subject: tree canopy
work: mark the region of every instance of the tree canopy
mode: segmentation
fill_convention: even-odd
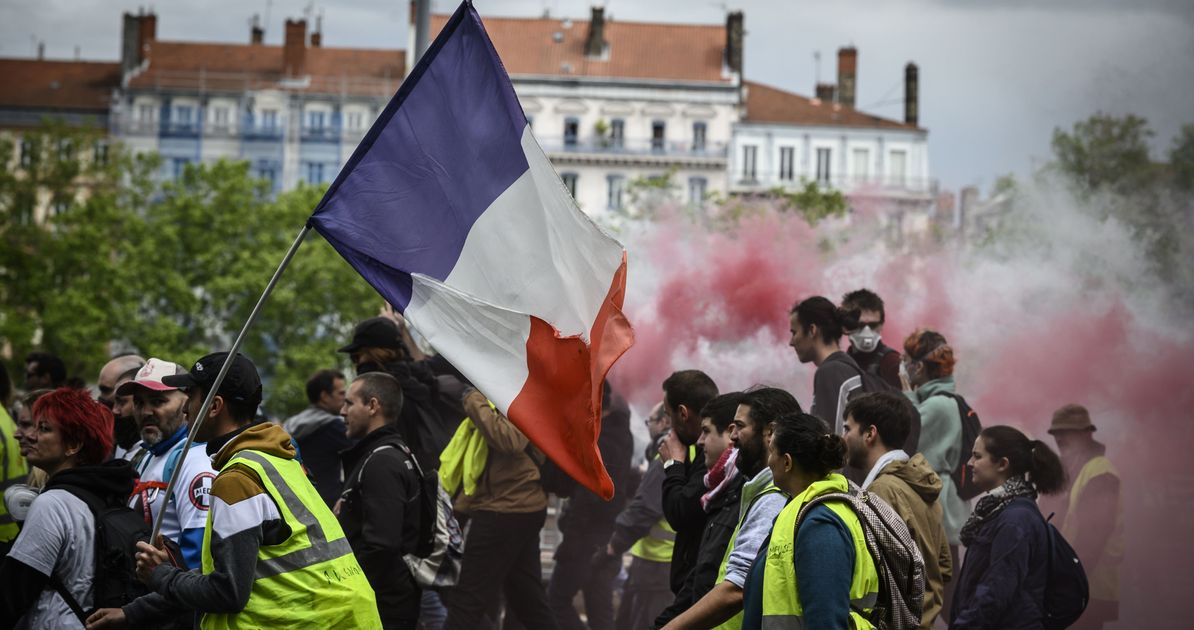
[[[95,153],[49,151],[56,146],[92,146],[103,141],[100,132],[51,126],[25,136],[25,147],[38,145],[37,158],[0,174],[0,333],[14,365],[33,349],[45,350],[62,356],[71,374],[92,382],[104,362],[114,354],[130,350],[188,365],[203,354],[228,348],[281,259],[324,191],[308,185],[272,198],[267,183],[252,177],[247,162],[221,162],[188,166],[177,181],[154,183],[155,158],[129,156],[117,144],[103,150],[103,160],[95,160]],[[266,409],[273,415],[290,414],[305,405],[304,383],[313,371],[345,363],[334,350],[345,342],[355,322],[377,312],[382,300],[317,233],[311,233],[274,291],[241,350],[256,363],[266,383]],[[38,200],[53,199],[47,217],[37,217]],[[11,139],[0,154],[16,155]]]

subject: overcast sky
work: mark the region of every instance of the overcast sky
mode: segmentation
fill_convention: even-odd
[[[858,106],[880,115],[902,119],[902,68],[910,59],[920,65],[921,125],[929,129],[931,169],[948,189],[976,183],[986,191],[997,176],[1011,172],[1024,174],[1049,156],[1049,137],[1056,126],[1066,127],[1096,112],[1133,113],[1147,118],[1155,132],[1154,157],[1161,160],[1182,123],[1194,123],[1194,0],[608,0],[607,15],[616,20],[722,23],[727,8],[744,10],[747,33],[745,59],[747,78],[808,95],[814,87],[814,52],[821,51],[821,80],[833,81],[837,47],[853,43],[859,50]],[[118,59],[121,11],[150,5],[132,0],[0,0],[0,57],[33,57],[37,40],[44,40],[48,58],[72,58],[77,45],[85,59]],[[280,44],[283,18],[301,16],[308,0],[160,0],[152,5],[158,13],[158,38],[172,40],[247,42],[250,15],[269,11],[266,42]],[[408,10],[405,0],[334,0],[314,4],[324,12],[324,46],[405,48]],[[584,0],[475,0],[481,15],[538,16],[548,9],[553,16],[585,18],[592,3]],[[435,11],[448,13],[457,6],[452,0],[436,0]]]

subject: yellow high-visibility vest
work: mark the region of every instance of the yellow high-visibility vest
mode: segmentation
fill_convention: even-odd
[[[805,504],[823,494],[848,491],[848,483],[842,475],[834,473],[824,479],[813,483],[803,492],[791,500],[778,516],[773,527],[764,570],[763,611],[763,627],[771,629],[804,629],[803,608],[797,587],[794,559],[798,515]],[[853,629],[867,629],[875,627],[854,609],[862,610],[864,614],[870,613],[876,604],[879,590],[879,578],[873,559],[868,550],[860,521],[852,507],[841,501],[832,501],[823,504],[842,520],[852,536],[855,558],[849,594],[852,609],[850,615]]]
[[[1114,521],[1113,531],[1100,555],[1096,558],[1079,558],[1084,564],[1088,575],[1090,598],[1094,600],[1117,602],[1119,598],[1119,570],[1123,554],[1123,514],[1121,489],[1120,498],[1111,517]],[[1078,517],[1073,518],[1082,499],[1083,492],[1092,480],[1106,473],[1120,479],[1118,471],[1106,456],[1098,456],[1085,463],[1073,483],[1070,492],[1066,519],[1061,529],[1062,535],[1069,541],[1076,540],[1083,525]]]
[[[630,550],[631,555],[647,561],[658,562],[670,562],[672,558],[676,533],[664,517],[659,519],[658,523],[654,524],[648,534],[634,543]],[[695,459],[696,455],[696,446],[691,445],[688,452],[690,464]],[[660,459],[657,454],[654,459]]]
[[[782,491],[769,480],[761,489],[755,490],[749,481],[743,488],[740,500],[742,506],[740,510],[740,517],[724,553],[715,585],[725,580],[729,560],[731,553],[736,546],[737,539],[741,527],[757,500],[766,495],[780,492]],[[739,610],[732,618],[715,627],[714,630],[740,630],[743,622],[743,611]]]
[[[307,479],[299,462],[245,449],[235,454],[221,470],[233,464],[243,465],[257,473],[266,491],[276,504],[292,534],[280,544],[260,547],[249,599],[244,609],[236,613],[203,613],[200,625],[205,630],[227,630],[243,628],[361,628],[382,630],[375,596],[337,520]],[[209,511],[202,547],[202,573],[209,574],[215,569],[211,552],[211,515]]]
[[[0,404],[0,496],[9,486],[26,482],[28,471],[26,460],[20,454],[19,444],[15,437],[16,426],[7,411]],[[19,526],[8,512],[4,503],[0,500],[0,542],[13,542],[19,533]]]

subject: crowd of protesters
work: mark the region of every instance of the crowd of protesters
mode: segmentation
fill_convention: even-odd
[[[598,447],[616,490],[607,502],[571,481],[452,364],[422,350],[393,310],[360,323],[344,347],[355,374],[331,368],[316,372],[305,385],[309,407],[280,423],[260,415],[263,387],[256,366],[243,354],[211,353],[186,366],[181,357],[116,356],[99,371],[94,398],[58,357],[40,352],[28,355],[20,393],[0,362],[0,552],[0,628],[257,628],[308,627],[481,630],[868,628],[872,627],[1057,628],[1055,603],[1046,599],[1057,537],[1069,541],[1088,576],[1090,603],[1073,627],[1100,628],[1118,618],[1118,572],[1124,536],[1120,480],[1086,408],[1070,403],[1054,412],[1049,431],[1060,452],[1010,426],[989,424],[970,442],[977,420],[952,378],[958,357],[941,332],[917,329],[896,349],[882,343],[886,307],[878,295],[862,288],[836,303],[820,295],[799,301],[788,313],[796,359],[816,365],[810,401],[767,385],[727,393],[700,370],[678,370],[660,384],[660,401],[643,420],[649,437],[641,467],[635,467],[630,407],[606,384]],[[547,580],[541,563],[541,534],[554,503],[560,539]],[[114,543],[117,518],[135,524],[128,544]],[[114,599],[112,587],[123,569],[132,584]],[[891,540],[908,541],[900,558],[885,555]],[[162,524],[157,541],[146,534],[156,520]],[[892,571],[915,577],[895,586]],[[214,379],[227,361],[227,376],[217,388]],[[876,521],[891,529],[876,537]]]

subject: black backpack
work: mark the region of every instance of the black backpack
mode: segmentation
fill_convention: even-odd
[[[52,486],[68,491],[86,504],[95,519],[95,565],[93,583],[92,610],[84,611],[77,600],[57,577],[52,578],[51,585],[85,626],[88,614],[100,608],[120,608],[135,599],[148,593],[147,587],[138,580],[135,571],[135,551],[137,542],[149,542],[151,529],[141,514],[122,504],[107,503],[91,491],[77,486],[64,484]]]
[[[847,398],[849,402],[865,394],[884,392],[902,393],[881,377],[878,373],[863,369],[848,355],[850,359],[849,364],[859,373],[861,386],[851,391]],[[921,431],[921,426],[919,414],[913,414],[913,424],[909,428],[909,434],[902,448],[911,456],[918,451],[919,438]],[[895,351],[887,347],[884,354]]]
[[[565,472],[552,460],[530,443],[524,449],[529,457],[536,463],[540,473],[540,479],[544,492],[556,495],[561,498],[570,498],[579,484]]]
[[[426,475],[416,456],[408,446],[401,442],[382,444],[369,453],[359,468],[357,484],[361,481],[365,468],[374,454],[388,448],[398,448],[413,465],[419,480],[419,494],[417,501],[419,512],[418,538],[413,547],[405,549],[403,558],[416,582],[423,588],[437,588],[454,586],[459,578],[463,555],[463,534],[454,514],[451,499],[443,488],[436,470]]]
[[[1044,627],[1049,630],[1060,630],[1069,627],[1078,620],[1086,608],[1089,601],[1089,586],[1085,571],[1075,551],[1051,522],[1052,515],[1045,521],[1048,537],[1048,562],[1047,579],[1044,598]]]
[[[958,407],[962,425],[960,454],[954,468],[950,475],[955,485],[958,497],[964,500],[970,500],[982,492],[974,485],[972,473],[967,464],[975,441],[979,436],[983,427],[976,413],[967,403],[962,396],[947,392],[939,392],[932,395],[948,397],[954,400]]]

